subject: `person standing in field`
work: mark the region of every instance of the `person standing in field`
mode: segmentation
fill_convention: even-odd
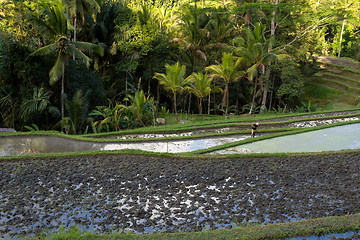
[[[251,125],[251,137],[255,137],[256,131],[257,133],[257,128],[259,127],[259,123],[258,122]]]

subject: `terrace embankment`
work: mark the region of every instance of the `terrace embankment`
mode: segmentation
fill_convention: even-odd
[[[8,237],[26,234],[37,234],[42,230],[56,230],[61,225],[66,226],[79,225],[85,228],[102,232],[113,230],[129,230],[137,232],[151,232],[155,230],[178,231],[197,231],[206,228],[215,229],[250,223],[261,224],[284,222],[335,215],[360,213],[360,152],[340,152],[342,153],[256,157],[247,156],[242,158],[218,158],[210,156],[206,158],[172,158],[132,155],[106,155],[16,160],[1,160],[0,165],[0,236]]]

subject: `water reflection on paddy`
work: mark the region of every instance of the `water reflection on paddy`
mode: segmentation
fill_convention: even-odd
[[[329,128],[298,134],[280,137],[241,145],[237,147],[234,147],[215,152],[213,153],[221,154],[244,153],[254,152],[263,153],[292,152],[310,152],[335,151],[349,149],[360,149],[360,124],[351,124],[347,125]]]
[[[8,137],[0,138],[0,156],[13,155],[40,153],[74,152],[97,150],[111,150],[134,149],[156,152],[166,152],[173,153],[188,152],[201,149],[204,149],[244,139],[250,136],[248,135],[235,135],[231,136],[223,136],[214,138],[198,139],[175,140],[147,142],[130,142],[106,143],[94,142],[80,141],[53,136],[44,136]]]
[[[249,134],[209,137],[201,139],[165,140],[142,142],[99,142],[81,141],[55,136],[24,136],[0,137],[0,156],[39,153],[74,152],[97,150],[111,150],[134,149],[155,152],[163,152],[176,153],[187,152],[219,146],[228,143],[239,141],[249,137]],[[360,124],[353,124],[349,125],[335,127],[304,133],[274,138],[242,145],[219,151],[212,153],[219,154],[245,153],[258,152],[264,153],[287,152],[309,152],[332,151],[347,149],[356,149],[360,148]]]

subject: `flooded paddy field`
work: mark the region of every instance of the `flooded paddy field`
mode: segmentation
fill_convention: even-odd
[[[32,136],[13,136],[0,138],[0,156],[17,155],[41,153],[77,152],[81,151],[102,150],[112,150],[137,149],[145,151],[174,153],[189,152],[196,150],[203,149],[225,144],[231,142],[242,140],[250,137],[250,134],[233,134],[235,135],[210,137],[199,139],[188,139],[150,141],[126,142],[92,142],[83,140],[83,141],[76,140],[69,138],[64,138],[57,136],[38,135]]]
[[[360,149],[360,123],[352,124],[342,126],[338,126],[314,131],[279,137],[271,139],[244,144],[239,146],[214,152],[216,154],[252,153],[256,152],[259,153],[268,153],[291,152],[311,152],[334,151],[349,149]]]
[[[61,225],[68,227],[75,225],[83,229],[104,232],[115,230],[145,233],[156,231],[197,231],[205,229],[214,229],[229,228],[249,223],[263,224],[284,222],[321,217],[360,213],[360,152],[355,152],[278,157],[250,157],[223,159],[214,157],[202,158],[169,158],[132,155],[108,155],[16,160],[1,160],[0,168],[0,237],[10,237],[31,234],[37,234],[43,230],[57,230]]]
[[[181,131],[180,130],[172,133],[150,133],[116,134],[105,135],[95,136],[87,135],[88,138],[118,139],[128,140],[135,139],[150,139],[163,138],[180,137],[184,137],[195,136],[205,134],[216,134],[229,132],[233,132],[241,130],[250,130],[251,123],[243,123],[239,122],[237,123],[229,123],[229,127],[218,127],[214,126],[211,128]],[[360,116],[336,116],[334,117],[330,117],[323,119],[305,120],[301,120],[301,117],[298,121],[292,122],[280,122],[287,120],[294,120],[294,118],[273,119],[271,120],[275,122],[267,122],[270,120],[264,120],[260,122],[260,129],[267,130],[271,129],[292,128],[309,128],[318,126],[327,125],[344,122],[355,121],[360,120]],[[318,113],[318,116],[325,117]]]

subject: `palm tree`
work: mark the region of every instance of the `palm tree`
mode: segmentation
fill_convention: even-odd
[[[104,106],[97,106],[95,110],[94,110],[88,115],[91,116],[96,116],[101,117],[104,119],[95,122],[94,124],[93,122],[93,129],[94,133],[99,132],[103,129],[105,129],[105,131],[109,132],[113,130],[118,131],[121,129],[121,122],[123,119],[125,114],[124,113],[126,109],[126,107],[125,107],[119,103],[115,103],[115,107],[109,99],[109,105],[108,107]]]
[[[223,99],[223,106],[226,106],[225,116],[229,115],[228,114],[229,104],[229,84],[230,82],[239,80],[245,73],[244,72],[239,70],[240,62],[241,59],[239,58],[235,61],[234,62],[235,58],[232,54],[224,53],[222,58],[222,62],[220,65],[220,63],[216,65],[212,65],[206,68],[206,70],[208,70],[212,72],[213,73],[210,77],[223,79],[225,84],[225,88],[223,94],[224,94]]]
[[[179,18],[177,22],[178,22],[177,28],[179,32],[179,36],[173,40],[179,42],[182,47],[186,52],[189,63],[192,67],[192,72],[196,71],[195,70],[197,57],[199,57],[205,61],[208,60],[203,50],[204,42],[205,37],[204,36],[205,30],[206,32],[204,21],[202,18],[204,16],[196,6],[187,7],[185,11]]]
[[[47,110],[50,105],[50,94],[43,87],[39,88],[36,87],[33,89],[33,93],[32,98],[24,100],[20,108],[21,114],[21,118],[25,119],[27,117],[34,113],[41,113]]]
[[[77,21],[78,17],[80,17],[82,23],[84,22],[86,13],[89,13],[95,20],[95,14],[100,11],[100,7],[96,0],[62,0],[64,4],[67,8],[71,19],[74,26],[74,37],[73,41],[76,41]]]
[[[134,96],[130,95],[126,95],[128,96],[123,100],[129,101],[131,105],[127,107],[123,106],[128,109],[129,109],[133,117],[133,119],[138,121],[144,126],[146,126],[146,123],[150,123],[151,121],[151,116],[154,112],[154,98],[149,96],[145,96],[145,94],[143,90],[139,91],[135,92]]]
[[[55,84],[61,77],[61,117],[64,118],[64,85],[65,67],[67,63],[70,56],[75,56],[79,59],[83,60],[87,66],[89,66],[91,59],[80,50],[81,49],[89,51],[94,51],[103,56],[103,49],[98,45],[90,43],[84,42],[73,42],[67,37],[68,29],[68,20],[65,13],[60,5],[54,5],[50,7],[51,11],[46,12],[49,16],[40,21],[40,19],[34,20],[35,25],[40,27],[42,30],[49,29],[49,35],[54,34],[59,37],[55,40],[55,42],[40,48],[33,52],[30,56],[35,55],[43,55],[56,54],[56,60],[54,65],[51,69],[49,73],[50,81],[50,85]],[[47,19],[54,19],[54,21],[47,21]]]
[[[81,126],[84,122],[86,118],[88,106],[88,103],[86,97],[86,93],[85,96],[81,90],[77,90],[74,95],[72,99],[66,102],[66,109],[69,115],[68,119],[67,117],[67,122],[69,123],[70,127],[69,132],[76,134]]]
[[[277,55],[270,51],[274,42],[272,37],[266,40],[264,36],[265,30],[265,26],[261,25],[260,23],[256,23],[253,29],[249,28],[245,29],[245,37],[241,39],[237,39],[237,42],[240,46],[236,49],[237,53],[241,58],[242,63],[249,66],[246,72],[247,72],[249,80],[254,83],[254,88],[252,101],[250,111],[249,113],[251,114],[254,108],[256,95],[258,94],[257,89],[259,74],[260,72],[260,84],[263,88],[262,109],[264,109],[266,104],[268,87],[268,83],[263,84],[263,75],[265,74],[266,66],[276,59]]]
[[[173,18],[173,15],[174,7],[166,7],[162,6],[162,7],[154,10],[156,10],[155,17],[156,15],[156,19],[159,25],[159,32],[166,31],[167,27]]]
[[[188,77],[188,78],[191,82],[189,89],[192,92],[199,98],[199,103],[198,108],[199,106],[199,112],[201,116],[202,119],[203,117],[202,108],[202,104],[203,98],[211,94],[211,85],[212,79],[208,74],[198,73],[193,73],[193,74]]]
[[[69,57],[75,55],[79,59],[83,60],[86,64],[87,68],[92,60],[79,49],[91,50],[95,51],[101,55],[103,55],[103,51],[101,47],[95,44],[84,42],[72,42],[65,36],[60,36],[56,42],[40,48],[35,51],[30,55],[41,55],[56,54],[56,60],[54,65],[51,69],[49,73],[50,79],[50,85],[55,84],[61,77],[61,117],[64,117],[64,88],[65,67],[68,61]]]
[[[56,4],[45,3],[39,4],[39,13],[35,13],[29,16],[29,20],[40,32],[43,37],[48,41],[55,41],[57,36],[67,35],[69,30],[69,24],[65,10],[63,6],[59,0]]]
[[[176,118],[178,122],[179,118],[178,120],[177,107],[177,95],[183,91],[189,84],[189,79],[187,78],[185,79],[186,68],[185,65],[181,65],[178,61],[177,63],[172,65],[166,64],[165,66],[166,70],[166,74],[162,73],[155,73],[155,74],[154,78],[158,80],[160,84],[164,86],[165,90],[171,91],[173,94],[173,98],[174,110],[176,114]]]

